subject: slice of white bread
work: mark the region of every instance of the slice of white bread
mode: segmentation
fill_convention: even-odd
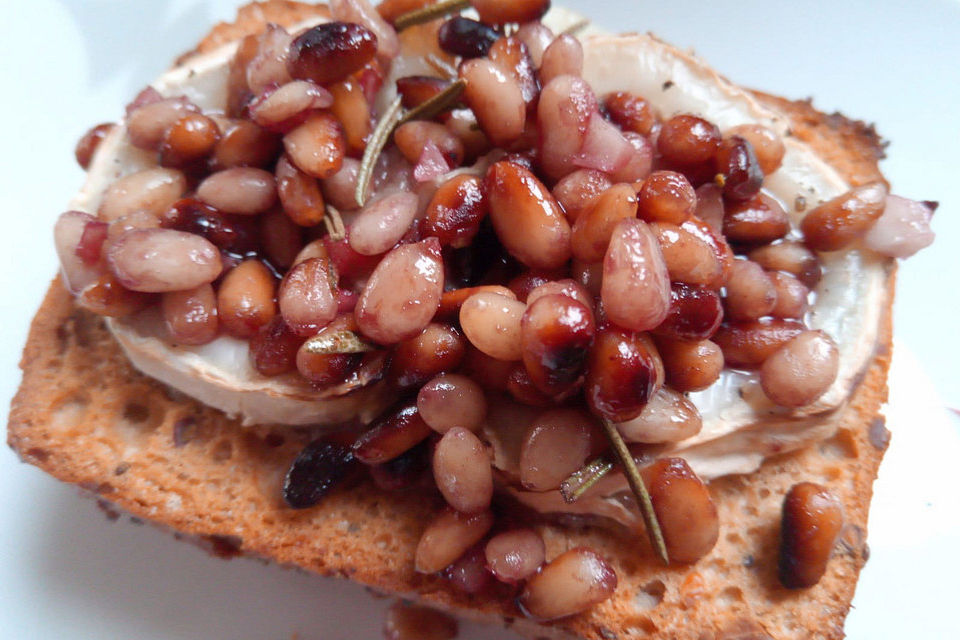
[[[499,599],[468,597],[451,590],[444,580],[413,573],[413,552],[424,524],[443,502],[416,495],[386,494],[364,483],[335,492],[318,508],[296,513],[279,502],[280,480],[289,463],[312,434],[284,429],[251,432],[219,413],[172,393],[132,369],[99,319],[75,308],[60,284],[55,282],[35,319],[22,362],[24,381],[10,411],[9,443],[25,459],[61,479],[82,485],[128,513],[213,542],[219,551],[257,555],[325,574],[345,576],[382,591],[403,594],[472,618],[504,621],[530,637],[626,638],[646,634],[659,638],[744,638],[839,637],[865,554],[866,519],[872,482],[888,437],[877,410],[884,399],[890,342],[889,305],[884,313],[877,354],[844,412],[838,435],[816,447],[768,461],[758,473],[712,482],[711,488],[721,516],[721,539],[711,554],[693,566],[662,569],[637,539],[624,539],[602,529],[575,529],[539,523],[551,558],[568,547],[585,544],[599,549],[615,566],[621,583],[613,599],[582,615],[544,627],[523,619],[506,590]],[[779,512],[783,494],[793,483],[805,480],[825,483],[844,501],[848,525],[824,579],[813,589],[792,593],[779,586],[776,577]],[[809,143],[853,185],[881,179],[876,166],[881,146],[872,131],[843,117],[821,115],[809,106],[758,94],[763,102],[791,119],[793,135]],[[197,48],[204,51],[263,27],[266,20],[292,25],[318,10],[313,6],[275,0],[243,9],[236,23],[217,27]],[[892,300],[893,277],[891,272],[886,303]]]

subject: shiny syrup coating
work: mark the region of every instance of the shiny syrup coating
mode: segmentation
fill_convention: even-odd
[[[817,584],[825,572],[837,538],[842,528],[844,520],[843,508],[839,500],[824,487],[810,482],[803,482],[792,486],[784,499],[781,524],[781,541],[779,561],[779,579],[784,586],[791,589],[807,588]]]
[[[358,24],[339,22],[328,22],[311,28],[293,40],[290,46],[287,68],[291,76],[324,85],[339,81],[364,67],[375,55],[377,48],[377,38],[370,30]]]
[[[649,398],[662,384],[662,378],[658,371],[659,356],[651,340],[642,334],[611,326],[598,332],[589,356],[584,391],[588,405],[595,414],[616,422],[623,422],[639,415]]]

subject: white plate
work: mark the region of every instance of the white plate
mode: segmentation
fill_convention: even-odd
[[[894,438],[876,485],[869,538],[871,553],[846,627],[851,639],[960,637],[960,619],[955,614],[956,549],[960,548],[960,508],[953,471],[960,454],[958,424],[943,407],[960,407],[960,346],[957,339],[960,216],[954,191],[960,123],[955,106],[960,103],[960,4],[952,0],[777,3],[766,1],[704,3],[698,0],[599,2],[569,0],[565,5],[589,14],[609,30],[653,31],[680,46],[690,46],[734,81],[787,96],[814,96],[816,106],[877,122],[879,130],[893,143],[883,167],[898,193],[942,202],[933,225],[940,236],[934,246],[904,264],[900,273],[896,317],[897,346],[888,416]],[[78,500],[74,489],[59,484],[3,450],[0,459],[0,638],[125,638],[142,640],[229,639],[371,640],[379,637],[384,601],[371,599],[360,587],[246,561],[220,562],[149,527],[109,523],[90,501]],[[82,179],[71,157],[74,142],[91,124],[117,118],[128,99],[217,20],[230,18],[239,1],[34,0],[6,5],[0,27],[0,148],[5,152],[1,243],[3,262],[0,308],[8,332],[0,347],[3,411],[20,378],[16,366],[28,323],[55,268],[49,228]],[[510,638],[507,633],[469,625],[465,638]]]

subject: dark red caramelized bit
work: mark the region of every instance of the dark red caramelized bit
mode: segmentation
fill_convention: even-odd
[[[267,376],[276,376],[295,370],[297,353],[304,339],[296,334],[284,321],[282,317],[276,316],[250,339],[249,349],[254,368],[261,374]]]
[[[781,540],[779,566],[779,577],[782,584],[789,589],[807,588],[817,584],[824,574],[835,543],[842,529],[844,521],[843,509],[839,500],[825,488],[814,483],[805,482],[793,485],[784,499],[781,526]]]
[[[585,611],[609,598],[617,588],[617,575],[611,566],[593,550],[579,546],[563,553],[545,565],[539,573],[529,580],[517,603],[527,615],[542,621],[554,620]]]
[[[761,193],[741,202],[728,202],[723,222],[723,233],[729,242],[747,245],[755,245],[766,244],[784,237],[790,230],[790,221],[783,206],[770,196]]]
[[[84,134],[78,142],[75,148],[75,158],[80,167],[85,170],[89,168],[90,164],[95,153],[101,143],[116,126],[114,123],[103,123],[93,127]]]
[[[480,178],[469,175],[459,175],[444,182],[433,195],[426,209],[424,234],[437,237],[442,245],[457,248],[468,247],[479,231],[481,222],[487,217],[488,207]]]
[[[604,103],[607,113],[612,121],[625,131],[631,131],[643,135],[649,135],[657,123],[657,117],[652,107],[646,99],[628,92],[616,92],[607,96]]]
[[[650,398],[663,383],[663,371],[659,356],[653,343],[646,335],[611,326],[599,331],[589,357],[584,392],[588,404],[595,413],[606,417],[615,422],[624,422],[638,416]]]
[[[755,367],[761,364],[778,349],[805,330],[803,323],[795,320],[775,319],[763,319],[754,321],[723,323],[713,337],[713,341],[722,349],[726,365],[737,367]]]
[[[160,217],[160,223],[163,228],[174,229],[195,234],[207,239],[218,248],[237,257],[245,257],[256,253],[259,249],[258,231],[255,220],[248,216],[234,216],[222,213],[213,207],[195,198],[186,198],[178,201]]]
[[[662,156],[667,162],[682,166],[690,166],[711,161],[720,147],[721,139],[720,131],[715,125],[704,119],[691,115],[682,114],[673,117],[664,122],[657,139],[658,148]]]
[[[579,379],[595,334],[595,325],[592,311],[582,303],[568,296],[552,294],[541,297],[527,307],[522,319],[521,334],[523,361],[532,381],[538,389],[549,396],[556,396],[569,390]]]
[[[648,489],[661,528],[671,561],[685,563],[694,562],[709,553],[716,543],[719,533],[719,521],[717,511],[708,488],[682,458],[666,458],[658,460],[641,470],[643,480]]]
[[[386,491],[428,490],[433,485],[432,472],[430,468],[430,441],[425,441],[410,449],[396,458],[379,465],[374,465],[369,468],[372,479],[377,486]]]
[[[328,22],[311,28],[293,40],[290,46],[287,67],[291,77],[312,81],[324,85],[340,81],[364,67],[375,56],[377,49],[377,37],[366,28],[358,24],[339,22]]]
[[[486,56],[491,46],[501,36],[496,31],[487,25],[468,18],[458,16],[450,19],[442,25],[438,34],[440,47],[447,53],[468,59]]]
[[[305,509],[316,505],[338,484],[346,479],[355,464],[355,459],[350,448],[333,442],[318,440],[308,445],[294,460],[285,477],[282,492],[283,498],[287,505],[294,509]]]
[[[723,140],[714,158],[715,168],[725,196],[730,199],[739,201],[751,198],[759,191],[763,181],[764,175],[759,162],[749,141],[742,137],[734,135]]]
[[[371,428],[360,436],[355,443],[353,449],[357,459],[368,465],[381,464],[401,455],[428,437],[434,431],[422,420],[416,405],[416,400],[406,402],[384,414]]]
[[[875,183],[855,188],[848,192],[815,208],[806,215],[800,227],[807,245],[818,251],[834,251],[842,249],[864,235],[882,214],[886,203],[887,191],[883,184]]]
[[[655,335],[675,339],[693,341],[708,339],[716,332],[723,318],[723,310],[719,294],[715,291],[707,288],[674,283],[671,288],[671,301],[669,315],[654,331]]]
[[[407,388],[419,387],[440,373],[457,369],[463,360],[466,350],[466,342],[461,333],[454,327],[446,324],[431,323],[418,335],[398,343],[394,349],[391,361],[389,373],[390,378],[398,387]]]

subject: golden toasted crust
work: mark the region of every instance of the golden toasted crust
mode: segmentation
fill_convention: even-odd
[[[509,591],[494,597],[470,597],[451,590],[443,579],[413,572],[413,553],[426,521],[442,504],[440,497],[383,493],[366,482],[333,493],[318,507],[301,512],[284,508],[278,495],[282,474],[312,434],[302,430],[279,429],[270,435],[251,432],[218,412],[171,391],[133,370],[99,319],[75,307],[59,282],[55,280],[34,320],[21,363],[24,379],[11,407],[7,442],[22,458],[62,480],[81,485],[128,513],[215,543],[217,549],[260,556],[322,574],[347,577],[385,592],[404,594],[476,619],[499,620],[530,637],[578,637],[600,640],[640,636],[702,640],[743,638],[840,638],[860,569],[866,559],[866,522],[872,486],[888,437],[877,411],[886,398],[886,374],[890,359],[893,268],[877,353],[843,413],[838,435],[814,447],[767,461],[757,473],[714,481],[710,487],[720,512],[721,537],[714,551],[694,565],[662,569],[638,540],[621,538],[604,530],[539,524],[550,557],[581,543],[598,549],[616,568],[620,585],[614,597],[588,613],[544,627],[522,618]],[[805,480],[827,483],[845,505],[848,525],[824,578],[810,590],[791,592],[780,587],[775,575],[781,498],[793,483]],[[757,94],[763,101],[791,117],[793,134],[806,141],[846,177],[856,183],[882,179],[876,165],[880,148],[875,133],[841,117],[819,114],[808,104]],[[242,8],[237,23],[217,26],[198,46],[200,52],[260,29],[267,20],[290,25],[318,11],[314,6],[276,0]]]

